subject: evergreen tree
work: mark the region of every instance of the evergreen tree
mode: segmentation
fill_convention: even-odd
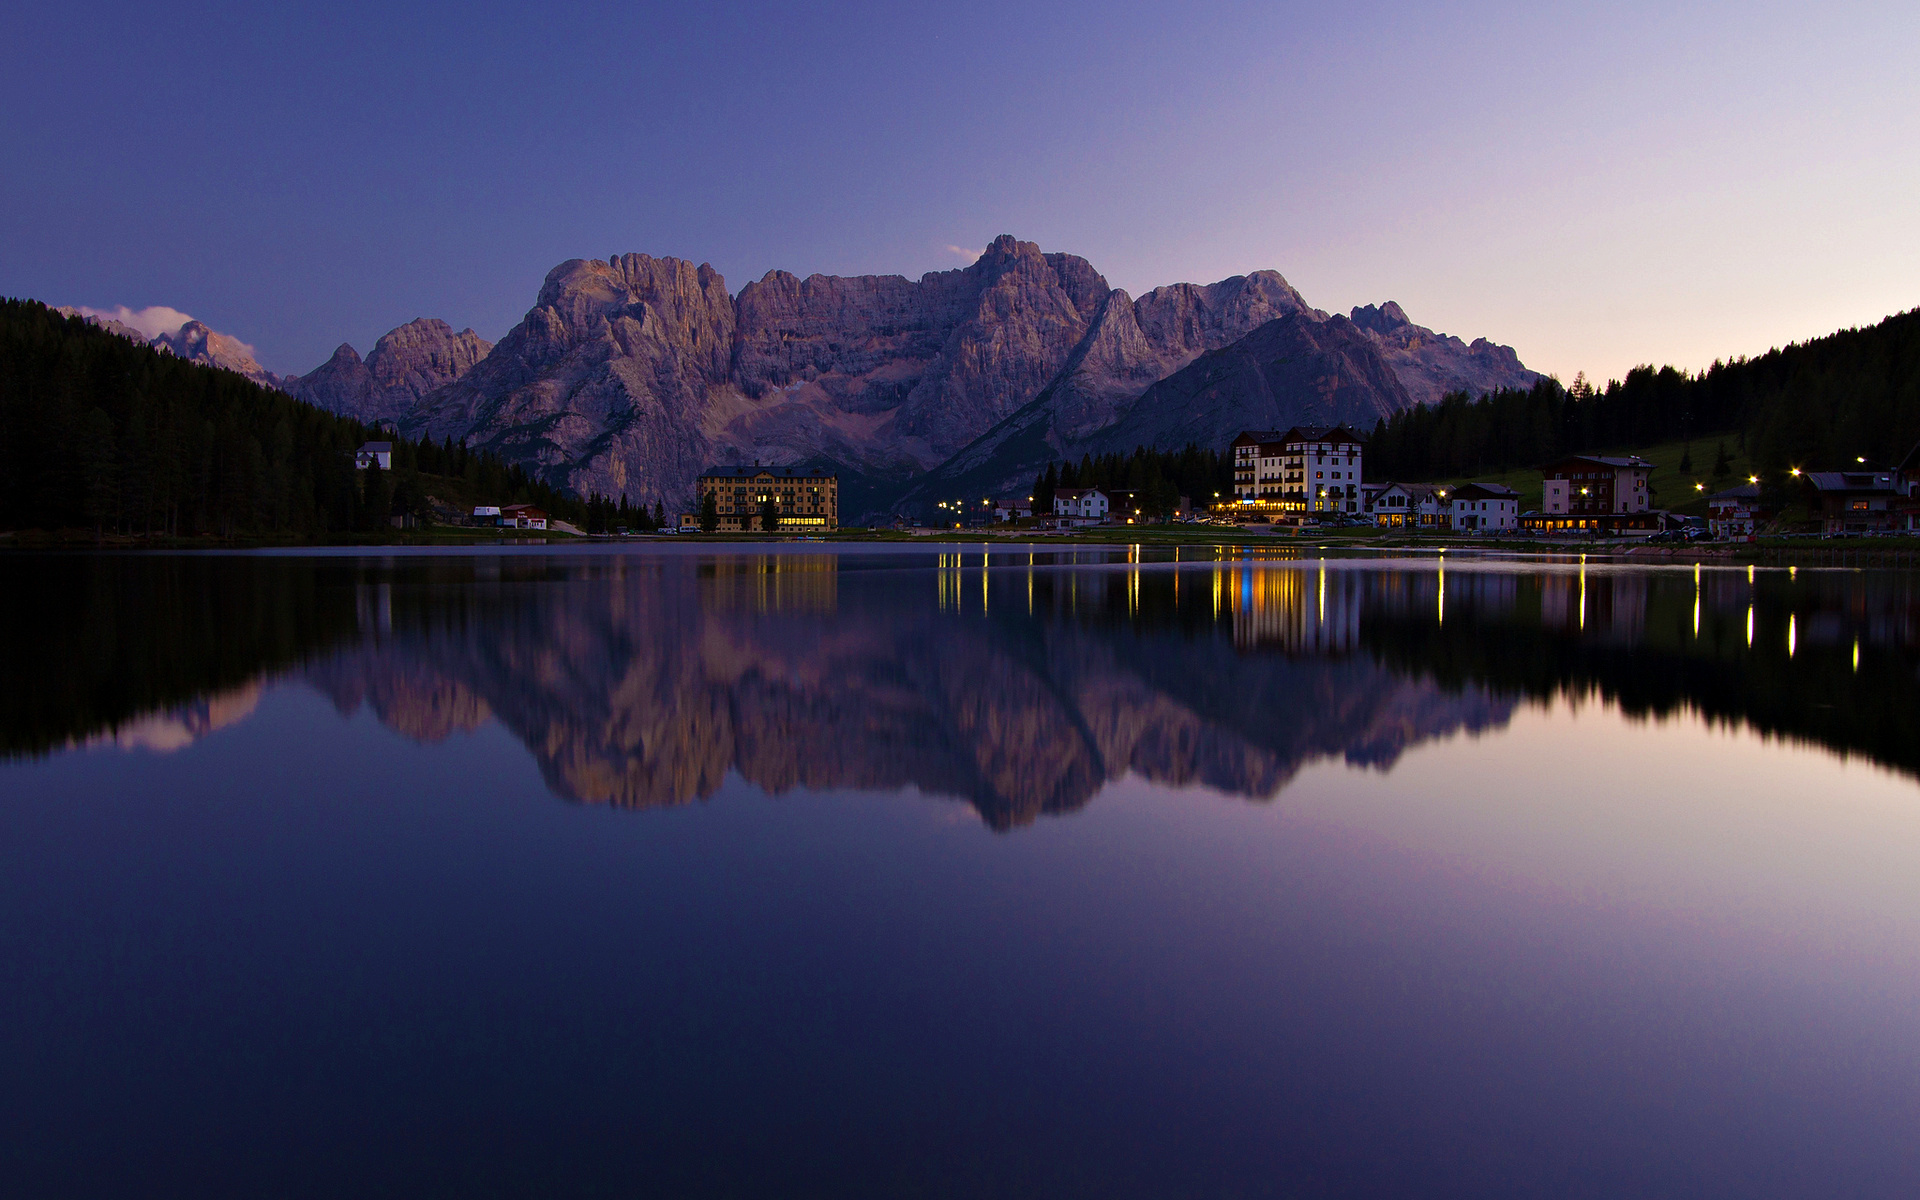
[[[717,531],[719,523],[719,515],[717,502],[714,493],[707,491],[702,497],[699,510],[699,526],[703,533],[711,534]]]
[[[368,531],[376,531],[389,526],[393,505],[393,493],[391,472],[375,465],[367,467],[363,472],[362,491],[362,505],[359,517],[359,528]]]
[[[759,513],[761,530],[765,532],[773,532],[779,524],[779,501],[770,493],[762,502]]]

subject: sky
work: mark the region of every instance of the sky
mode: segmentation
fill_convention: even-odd
[[[1920,305],[1920,4],[1787,4],[999,3],[406,4],[137,4],[100,0],[84,5],[11,5],[0,17],[0,293],[101,309],[170,307],[251,344],[268,370],[311,371],[345,340],[364,353],[387,328],[428,315],[497,339],[523,316],[547,271],[564,260],[638,251],[713,263],[733,291],[768,271],[918,274],[956,267],[1001,232],[1082,256],[1127,291],[1275,268],[1324,310],[1397,299],[1418,324],[1512,345],[1535,370],[1608,379],[1643,361],[1695,369]]]

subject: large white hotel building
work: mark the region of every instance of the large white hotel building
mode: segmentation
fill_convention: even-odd
[[[1330,427],[1306,426],[1271,432],[1245,431],[1233,442],[1235,504],[1243,510],[1251,508],[1262,511],[1361,514],[1363,506],[1362,498],[1364,438],[1344,424]]]

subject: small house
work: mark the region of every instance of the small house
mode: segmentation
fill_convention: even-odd
[[[1517,529],[1519,524],[1519,493],[1502,485],[1475,482],[1453,489],[1448,498],[1451,529],[1455,532],[1507,532]]]
[[[355,452],[355,469],[377,468],[383,470],[391,470],[392,443],[388,441],[370,441],[365,443]]]
[[[528,504],[515,504],[501,507],[498,522],[501,527],[534,530],[546,530],[548,526],[548,514],[534,505]]]
[[[1709,495],[1707,499],[1709,532],[1717,538],[1741,538],[1753,536],[1762,517],[1760,510],[1760,489],[1757,484],[1749,483]]]
[[[1110,498],[1098,488],[1056,488],[1054,495],[1054,514],[1065,524],[1087,524],[1105,520],[1110,510]]]
[[[1389,528],[1432,528],[1441,525],[1445,502],[1443,493],[1435,485],[1392,483],[1383,487],[1372,499],[1372,513],[1377,524]]]

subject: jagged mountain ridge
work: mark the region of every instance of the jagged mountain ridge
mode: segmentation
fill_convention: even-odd
[[[1477,395],[1504,388],[1527,389],[1542,377],[1524,367],[1513,349],[1478,337],[1471,344],[1414,324],[1395,301],[1378,306],[1358,306],[1351,311],[1350,320],[1367,333],[1416,404],[1433,404],[1449,393],[1462,392]]]
[[[1086,260],[1001,236],[970,266],[921,276],[799,277],[776,269],[732,295],[712,266],[639,254],[562,263],[547,275],[533,309],[496,345],[437,319],[421,318],[386,333],[364,360],[350,344],[307,375],[278,377],[262,369],[242,343],[193,321],[151,343],[169,352],[236,371],[341,415],[491,450],[561,487],[682,506],[699,471],[721,462],[834,465],[844,475],[843,518],[968,480],[964,492],[1022,484],[1038,464],[1098,446],[1179,445],[1182,437],[1222,442],[1241,427],[1304,420],[1325,409],[1323,384],[1296,373],[1281,390],[1161,387],[1203,355],[1224,350],[1288,318],[1294,334],[1331,321],[1359,329],[1385,367],[1340,333],[1352,379],[1398,378],[1349,406],[1368,418],[1437,398],[1442,390],[1481,391],[1533,381],[1510,348],[1446,337],[1412,324],[1393,302],[1334,319],[1315,309],[1276,271],[1260,271],[1207,285],[1172,284],[1134,298],[1109,284]],[[1210,413],[1160,411],[1176,403],[1212,405]]]
[[[1303,310],[1268,322],[1227,346],[1205,352],[1134,397],[1117,399],[1105,424],[1074,426],[1074,398],[1060,399],[1060,381],[905,491],[898,502],[909,510],[939,497],[1021,493],[1047,463],[1088,453],[1127,452],[1136,447],[1226,446],[1241,430],[1285,428],[1295,424],[1347,424],[1361,430],[1416,403],[1368,333],[1350,319]]]
[[[732,296],[712,266],[639,254],[564,263],[549,273],[527,317],[467,372],[424,396],[399,419],[404,431],[487,448],[569,488],[682,505],[698,472],[719,462],[828,463],[893,498],[958,454],[988,457],[971,448],[983,435],[1044,397],[1043,460],[1087,443],[1128,416],[1143,394],[1208,351],[1221,350],[1282,317],[1326,322],[1277,272],[1262,271],[1209,285],[1171,284],[1135,298],[1108,285],[1086,260],[1001,236],[971,266],[922,276],[800,277],[774,270]],[[1379,392],[1390,407],[1428,398],[1438,377],[1488,389],[1510,382],[1519,359],[1482,341],[1472,347],[1379,314],[1405,315],[1390,304],[1360,330],[1394,373],[1401,362],[1413,384]],[[1224,427],[1239,420],[1229,411],[1211,423]]]
[[[327,363],[303,376],[287,377],[282,384],[283,390],[329,411],[364,421],[400,420],[427,394],[461,378],[492,350],[492,345],[469,328],[456,333],[445,321],[421,317],[382,335],[364,361],[351,344],[341,343]]]

